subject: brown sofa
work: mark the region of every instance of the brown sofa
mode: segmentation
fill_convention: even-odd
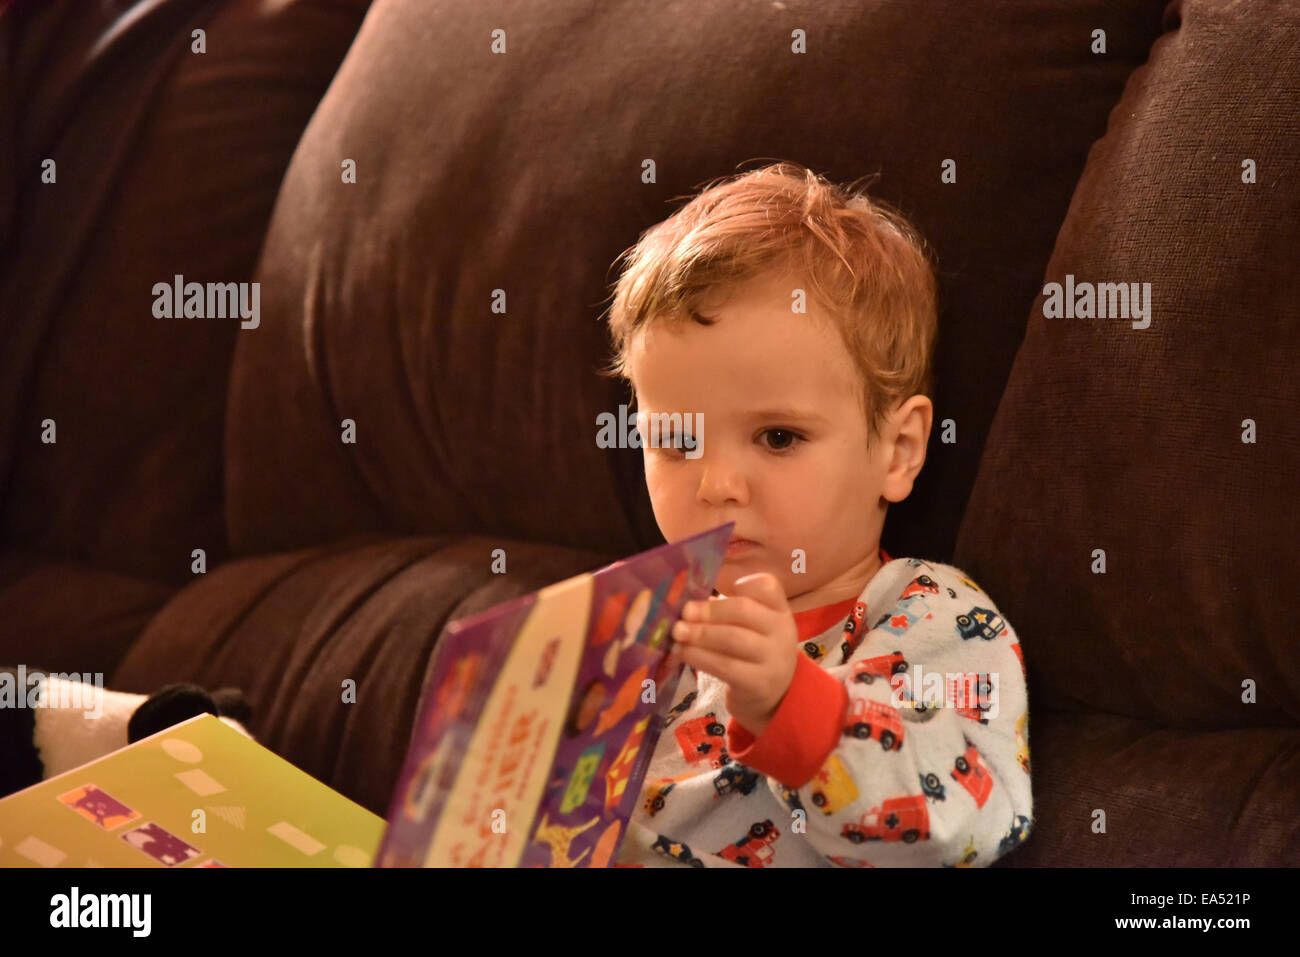
[[[638,3],[459,4],[441,0],[125,1],[98,6],[16,0],[0,22],[0,661],[104,673],[112,686],[142,692],[180,679],[246,690],[259,740],[362,805],[386,813],[437,634],[445,622],[660,542],[635,451],[597,448],[595,418],[628,398],[596,371],[607,359],[601,315],[616,255],[699,184],[764,158],[795,159],[841,182],[878,171],[872,192],[906,211],[938,249],[941,295],[935,430],[915,494],[891,510],[883,545],[891,553],[957,563],[992,594],[1021,636],[1029,679],[1036,822],[1030,840],[1000,865],[1276,865],[1300,863],[1300,656],[1284,597],[1300,576],[1294,496],[1300,451],[1300,391],[1289,367],[1300,352],[1296,106],[1300,17],[1288,4],[938,0],[924,8],[878,2],[808,8],[707,2],[655,12]],[[155,318],[151,288],[178,275],[198,282],[260,282],[260,321]],[[1152,283],[1152,323],[1044,316],[1043,285],[1076,281]],[[491,574],[495,548],[506,549],[508,574]],[[58,182],[41,183],[42,160],[53,157]],[[956,183],[940,181],[944,160],[956,160]]]

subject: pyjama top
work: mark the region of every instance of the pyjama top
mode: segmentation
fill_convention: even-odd
[[[987,594],[956,567],[913,559],[891,559],[881,550],[883,565],[857,598],[794,614],[802,649],[791,686],[763,734],[756,738],[725,711],[726,685],[712,676],[685,666],[615,864],[619,866],[770,867],[866,867],[985,866],[1018,846],[1031,833],[1032,809],[1025,672],[1019,639]]]

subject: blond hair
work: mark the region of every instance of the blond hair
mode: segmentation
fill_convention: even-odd
[[[936,283],[930,247],[899,211],[854,190],[855,184],[841,188],[797,163],[777,162],[759,169],[716,180],[669,217],[649,229],[613,262],[625,261],[607,311],[614,358],[600,374],[630,380],[628,353],[635,336],[654,320],[679,325],[692,320],[705,326],[714,324],[696,311],[707,292],[741,283],[766,268],[785,266],[811,281],[812,295],[834,322],[859,374],[859,396],[869,428],[869,444],[889,411],[914,394],[929,395],[933,386],[931,364],[937,329]]]

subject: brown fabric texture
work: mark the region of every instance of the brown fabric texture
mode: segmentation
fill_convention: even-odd
[[[1296,355],[1296,15],[1282,5],[940,0],[923,11],[884,1],[797,9],[810,53],[791,54],[789,11],[721,2],[670,5],[376,0],[348,51],[366,3],[158,0],[89,4],[20,2],[0,20],[0,140],[0,662],[107,673],[109,687],[146,694],[174,681],[245,690],[259,741],[375,813],[387,813],[438,633],[450,621],[659,543],[637,450],[598,449],[595,419],[629,397],[595,372],[609,358],[601,314],[617,255],[704,181],[774,157],[799,161],[842,183],[878,171],[872,194],[901,207],[936,247],[941,281],[935,431],[917,490],[888,516],[885,550],[959,564],[989,591],[1021,637],[1029,679],[1036,817],[1031,838],[999,866],[1293,864],[1300,859],[1296,649],[1281,600],[1295,576],[1296,389],[1282,367]],[[1155,311],[1146,331],[1115,320],[1044,320],[1041,287],[1069,272],[1081,281],[1152,281]],[[153,319],[151,286],[177,273],[196,281],[261,281],[261,322]],[[59,187],[39,185],[40,159],[59,156]],[[207,23],[207,58],[188,54],[192,26]],[[208,573],[191,575],[192,548],[208,549]],[[491,30],[506,28],[507,55],[490,55]],[[45,417],[58,421],[58,445],[38,441]],[[1259,183],[1240,183],[1243,157],[1259,163]],[[1090,574],[1092,548],[1106,548],[1107,574]],[[506,550],[509,574],[492,574],[493,549]],[[1255,680],[1258,704],[1240,703],[1244,679]],[[944,419],[956,422],[957,444],[940,442]],[[1107,30],[1107,53],[1090,51],[1096,28]],[[957,183],[939,180],[947,158],[957,160]],[[1239,443],[1248,416],[1259,441]]]
[[[1129,319],[1046,318],[1038,298],[992,429],[957,546],[956,561],[993,595],[1022,638],[1034,728],[1050,712],[1103,712],[1156,722],[1167,729],[1202,732],[1224,752],[1212,762],[1167,747],[1128,786],[1150,803],[1150,834],[1162,833],[1157,798],[1182,782],[1208,799],[1242,785],[1238,800],[1217,803],[1225,828],[1245,812],[1295,822],[1300,781],[1295,729],[1300,721],[1300,656],[1291,601],[1300,572],[1296,471],[1300,456],[1300,388],[1292,367],[1300,350],[1300,200],[1295,91],[1300,87],[1300,10],[1273,4],[1267,17],[1250,5],[1194,0],[1181,5],[1181,22],[1154,45],[1149,62],[1134,73],[1082,175],[1047,269],[1047,282],[1151,282],[1150,327],[1136,330]],[[1200,856],[1172,841],[1163,853],[1151,835],[1132,851],[1169,864],[1185,860],[1293,864],[1300,859],[1300,834],[1273,828],[1255,834],[1222,832]],[[1065,854],[1069,839],[1046,824],[1033,839]],[[1035,775],[1036,794],[1067,793],[1068,787],[1041,769]],[[1231,776],[1210,792],[1187,776]],[[1257,183],[1242,182],[1244,159],[1257,164]],[[1097,549],[1105,552],[1105,574],[1093,573]],[[1102,807],[1111,799],[1103,781],[1094,800]],[[1270,782],[1253,793],[1249,786],[1259,774]],[[1250,419],[1256,442],[1243,443]],[[1081,768],[1097,771],[1080,752]]]
[[[794,158],[841,182],[879,171],[874,194],[904,207],[938,248],[944,309],[939,347],[937,416],[959,424],[955,446],[935,441],[914,496],[891,510],[884,545],[894,554],[950,555],[978,455],[1071,188],[1112,103],[1159,31],[1160,4],[941,2],[919,16],[904,4],[872,3],[801,9],[810,55],[791,54],[789,13],[755,4],[740,19],[729,2],[661,8],[630,2],[524,7],[425,0],[378,0],[317,111],[286,176],[258,271],[263,293],[263,327],[239,335],[227,423],[228,517],[236,554],[304,546],[359,532],[495,534],[622,554],[659,544],[637,450],[605,450],[595,445],[596,417],[628,401],[627,391],[595,374],[608,358],[603,311],[615,257],[699,184],[763,157]],[[1102,25],[1110,32],[1106,57],[1089,52],[1089,32]],[[491,30],[505,25],[507,54],[490,54]],[[944,158],[958,161],[957,184],[939,181]],[[657,183],[640,182],[646,158],[656,162]],[[356,162],[356,184],[343,183],[341,163]],[[345,419],[355,423],[356,443],[341,442]],[[497,289],[506,293],[506,313],[491,311]]]
[[[1296,811],[1296,783],[1300,770],[1300,730],[1267,728],[1217,731],[1186,731],[1105,713],[1069,714],[1034,709],[1031,686],[1031,762],[1034,792],[1034,829],[1029,839],[1019,849],[995,862],[993,867],[1292,867],[1300,857],[1300,815]]]
[[[175,590],[154,582],[140,580],[73,562],[45,562],[30,553],[0,552],[0,664],[23,664],[41,670],[109,674]]]
[[[611,557],[500,539],[415,538],[396,540],[363,535],[327,546],[229,562],[177,594],[155,617],[110,678],[113,688],[146,693],[172,681],[194,680],[208,688],[241,687],[253,709],[250,729],[261,743],[355,801],[384,817],[404,758],[433,647],[443,626],[453,618],[466,616],[609,562]],[[492,574],[492,549],[505,548],[508,574]],[[346,681],[355,683],[354,703],[344,699]]]
[[[18,137],[0,142],[15,172],[16,213],[0,262],[0,313],[6,347],[0,351],[0,534],[10,546],[179,585],[190,578],[191,549],[204,548],[211,564],[225,556],[222,449],[226,391],[238,320],[155,318],[152,288],[178,274],[197,282],[249,282],[283,171],[307,121],[354,35],[365,6],[320,0],[267,4],[258,0],[88,3],[19,3],[7,16],[12,34],[9,71],[0,84],[0,117],[14,113]],[[206,29],[206,53],[191,53],[191,30]],[[42,183],[42,160],[56,160],[57,182]],[[55,421],[57,443],[42,442],[44,420]]]
[[[1300,201],[1293,175],[1300,163],[1293,95],[1300,77],[1299,13],[1267,23],[1239,4],[1184,3],[1182,26],[1156,43],[1149,64],[1136,71],[1079,183],[1047,271],[1047,281],[1150,281],[1153,305],[1150,328],[1136,329],[1125,319],[1044,318],[1040,295],[1004,397],[962,531],[958,560],[1004,605],[1038,674],[1038,707],[1069,710],[1084,706],[1194,728],[1297,724],[1300,719],[1300,664],[1292,609],[1281,599],[1300,577],[1295,468],[1300,458],[1300,391],[1291,368],[1300,352],[1300,240],[1295,227]],[[1242,680],[1259,681],[1259,703],[1242,705]],[[1240,181],[1244,157],[1259,164],[1259,183]],[[1106,549],[1106,573],[1092,574],[1093,549]],[[1256,443],[1242,443],[1244,419],[1256,422]],[[1233,62],[1230,81],[1214,65]]]

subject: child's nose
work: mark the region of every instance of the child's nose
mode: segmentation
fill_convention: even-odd
[[[724,460],[716,457],[705,465],[700,479],[699,497],[708,504],[720,505],[730,501],[745,505],[748,501],[748,491],[747,482],[743,474]]]

